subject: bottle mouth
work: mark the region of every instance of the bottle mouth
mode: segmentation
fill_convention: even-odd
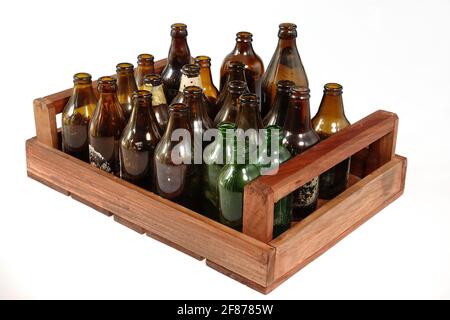
[[[187,112],[189,109],[187,105],[183,103],[173,103],[175,104],[171,104],[169,108],[169,112]]]
[[[295,84],[293,81],[289,80],[279,80],[277,83],[277,90],[280,91],[285,92],[289,92],[292,87],[296,85]]]
[[[195,58],[195,63],[200,65],[201,66],[209,67],[211,64],[211,58],[209,56],[201,55],[196,57]]]
[[[332,95],[338,95],[342,94],[343,89],[342,85],[341,85],[337,83],[328,83],[324,85],[324,93]]]
[[[162,81],[161,76],[157,74],[149,74],[144,76],[144,80],[143,81],[144,85],[150,85],[154,87],[157,86],[161,85]]]
[[[132,95],[132,99],[134,99],[147,100],[152,98],[152,95],[150,91],[146,90],[135,90]]]
[[[252,42],[252,37],[253,37],[252,33],[245,31],[241,31],[236,34],[236,41],[239,42]]]
[[[154,56],[150,54],[146,53],[142,53],[144,54],[139,54],[137,58],[138,63],[150,63],[154,62]]]
[[[281,23],[279,26],[279,30],[278,37],[282,39],[296,38],[297,36],[297,25],[293,23]]]
[[[246,91],[247,89],[247,83],[241,80],[233,80],[228,83],[228,90],[232,93],[242,93]]]
[[[124,62],[123,62],[116,65],[116,71],[119,72],[129,72],[134,71],[134,67],[132,63]]]
[[[232,71],[241,71],[245,69],[245,64],[240,61],[230,61],[229,64],[229,69]]]
[[[306,87],[298,86],[294,86],[290,88],[291,98],[303,100],[309,99],[310,97],[310,89]]]
[[[73,82],[75,83],[84,84],[88,84],[92,82],[92,76],[88,73],[83,72],[79,72],[79,73],[74,74],[73,78]]]
[[[117,83],[116,79],[109,76],[101,76],[97,81],[97,85],[98,91],[101,91],[101,89],[105,89],[109,91],[115,91],[117,88]]]
[[[199,75],[200,68],[199,67],[197,64],[187,64],[182,67],[182,73],[187,76],[190,77],[195,77]]]
[[[203,91],[202,88],[201,88],[197,86],[188,86],[183,89],[183,93],[186,97],[193,98],[200,98]]]
[[[174,37],[186,37],[188,34],[187,29],[187,25],[183,23],[175,23],[171,25],[171,36]]]
[[[259,101],[259,100],[256,94],[249,93],[245,93],[240,96],[239,100],[242,106],[243,105],[258,105]]]

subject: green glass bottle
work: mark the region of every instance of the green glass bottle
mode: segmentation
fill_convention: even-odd
[[[235,139],[233,145],[233,158],[231,163],[224,166],[219,176],[219,180],[218,184],[219,188],[220,218],[221,223],[239,231],[242,231],[243,204],[243,194],[245,185],[259,176],[259,170],[258,166],[249,162],[249,150],[247,144],[244,148],[239,148],[240,144]]]
[[[204,162],[202,175],[203,179],[204,205],[204,212],[211,218],[218,221],[219,213],[219,195],[218,186],[219,176],[228,159],[228,163],[232,158],[233,144],[236,125],[231,123],[223,123],[219,126],[218,135],[215,140],[204,149],[203,158]]]
[[[291,158],[291,154],[283,144],[283,140],[284,136],[281,127],[276,125],[271,125],[266,128],[265,135],[265,142],[260,150],[258,161],[261,176],[262,175],[268,174],[272,171],[277,169],[279,165],[285,162]],[[292,216],[292,196],[288,195],[276,203],[274,209],[274,216],[273,239],[291,227]]]

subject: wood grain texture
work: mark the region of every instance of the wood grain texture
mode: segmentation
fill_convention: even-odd
[[[400,196],[403,192],[406,169],[406,159],[396,155],[391,161],[376,170],[335,198],[329,201],[311,215],[304,219],[282,235],[269,243],[276,248],[276,254],[274,274],[274,283],[280,282],[303,267],[328,249],[391,202]]]
[[[218,223],[176,204],[93,167],[60,151],[40,143],[35,139],[31,139],[26,142],[27,156],[27,169],[29,174],[44,181],[49,181],[59,188],[75,194],[79,197],[129,222],[142,228],[148,233],[153,234],[224,267],[229,270],[263,286],[272,280],[274,248],[259,241]]]
[[[50,106],[46,103],[44,99],[34,99],[33,104],[36,133],[37,140],[42,143],[54,148],[58,148],[59,141],[58,139],[56,119],[56,114],[54,108]]]

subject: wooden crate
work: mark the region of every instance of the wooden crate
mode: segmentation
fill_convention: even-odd
[[[398,117],[391,112],[377,111],[285,163],[280,166],[278,174],[273,176],[261,176],[245,187],[244,200],[243,234],[188,209],[91,166],[60,151],[60,135],[56,123],[56,115],[61,113],[72,91],[69,89],[34,101],[36,136],[26,141],[27,170],[28,176],[109,216],[114,216],[114,220],[142,234],[146,234],[199,260],[205,259],[208,266],[263,293],[268,293],[401,195],[404,189],[407,160],[395,154]],[[351,175],[348,189],[334,199],[320,202],[316,211],[275,239],[272,239],[273,211],[274,203],[316,176],[352,155]],[[156,69],[160,72],[166,60],[156,62]]]

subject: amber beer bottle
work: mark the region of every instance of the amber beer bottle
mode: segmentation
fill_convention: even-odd
[[[126,120],[130,117],[132,109],[132,95],[137,89],[136,81],[134,75],[134,68],[133,64],[129,63],[120,63],[116,65],[117,77],[117,85],[118,89],[117,91],[117,95],[119,102],[122,107]]]
[[[119,142],[121,134],[126,124],[125,117],[117,97],[117,83],[114,78],[106,76],[98,79],[98,83],[99,99],[93,117],[89,126],[89,159],[91,164],[105,171],[119,175]]]
[[[241,94],[239,101],[240,105],[237,117],[236,124],[238,129],[246,130],[251,129],[259,130],[264,128],[260,113],[258,109],[258,97],[254,94],[251,93]]]
[[[292,80],[297,86],[308,87],[308,80],[296,45],[297,31],[297,26],[292,23],[283,23],[279,25],[279,31],[278,35],[279,39],[275,52],[262,79],[262,108],[261,110],[263,117],[268,113],[270,109],[275,103],[275,99],[277,88],[277,82],[280,80]]]
[[[219,111],[222,107],[229,94],[228,85],[228,83],[234,80],[238,80],[243,81],[246,85],[248,88],[245,75],[245,66],[242,62],[238,61],[232,61],[230,62],[229,63],[229,72],[226,76],[226,78],[224,82],[224,85],[220,91],[217,103],[217,107]]]
[[[194,64],[185,64],[182,69],[182,75],[178,92],[174,99],[173,99],[171,103],[184,103],[184,97],[183,93],[184,89],[188,86],[196,86],[202,88],[202,84],[200,78],[200,69],[198,65]]]
[[[304,87],[295,86],[291,88],[291,95],[283,130],[285,135],[284,143],[293,156],[301,153],[319,142],[320,138],[313,128],[311,123],[309,98],[310,98],[309,89]],[[293,195],[293,214],[294,220],[301,220],[316,209],[319,189],[319,179],[316,177],[295,191]]]
[[[172,38],[168,56],[167,64],[161,73],[162,80],[165,88],[167,101],[170,103],[177,94],[180,86],[181,74],[181,70],[184,65],[191,63],[191,56],[188,44],[187,43],[187,36],[188,34],[186,25],[181,23],[176,23],[171,25],[171,36]]]
[[[153,181],[152,177],[153,173],[153,161],[154,151],[161,137],[154,114],[152,110],[152,95],[149,91],[143,90],[139,90],[134,93],[132,98],[133,108],[129,121],[122,134],[120,141],[120,177],[137,185],[149,190],[153,189]]]
[[[214,119],[218,111],[217,105],[218,91],[213,82],[211,72],[211,58],[207,56],[198,56],[195,58],[195,62],[200,68],[200,80],[203,88],[203,92],[208,102],[209,107],[208,110],[208,115],[210,119]]]
[[[261,79],[264,72],[264,68],[262,60],[255,52],[252,45],[252,41],[253,35],[249,32],[238,32],[236,35],[236,45],[232,52],[225,57],[222,64],[220,72],[220,90],[224,90],[226,79],[229,72],[229,62],[234,61],[241,61],[245,66],[246,79],[250,92],[256,94],[260,99],[261,95]]]
[[[78,73],[73,76],[74,87],[72,94],[65,107],[62,114],[62,150],[67,153],[83,161],[89,162],[89,152],[88,127],[93,115],[97,101],[96,97],[93,90],[92,85],[91,75],[87,73]]]
[[[237,116],[239,108],[239,97],[243,94],[248,92],[247,84],[243,81],[237,80],[233,80],[228,83],[228,87],[227,89],[229,93],[226,97],[226,99],[214,120],[214,127],[218,127],[222,123],[236,123]]]
[[[277,93],[274,106],[270,110],[269,112],[263,120],[265,127],[275,125],[282,127],[284,126],[288,106],[290,97],[290,90],[295,84],[294,82],[287,80],[279,80],[277,84]]]
[[[154,74],[149,74],[144,77],[144,88],[152,93],[152,107],[158,124],[160,129],[160,133],[163,134],[166,128],[169,116],[168,113],[168,107],[161,78],[160,75]]]
[[[350,124],[345,115],[342,97],[342,85],[335,83],[327,83],[324,87],[324,94],[318,111],[312,120],[313,127],[318,134],[321,140],[325,139],[346,127],[350,125]],[[350,159],[346,159],[324,173],[320,175],[319,182],[320,186],[319,191],[319,197],[325,199],[331,199],[346,189],[350,167]]]
[[[146,75],[155,73],[154,64],[154,56],[150,54],[145,53],[143,54],[138,55],[137,60],[137,67],[135,71],[135,77],[137,85],[139,90],[144,90],[144,79]]]

